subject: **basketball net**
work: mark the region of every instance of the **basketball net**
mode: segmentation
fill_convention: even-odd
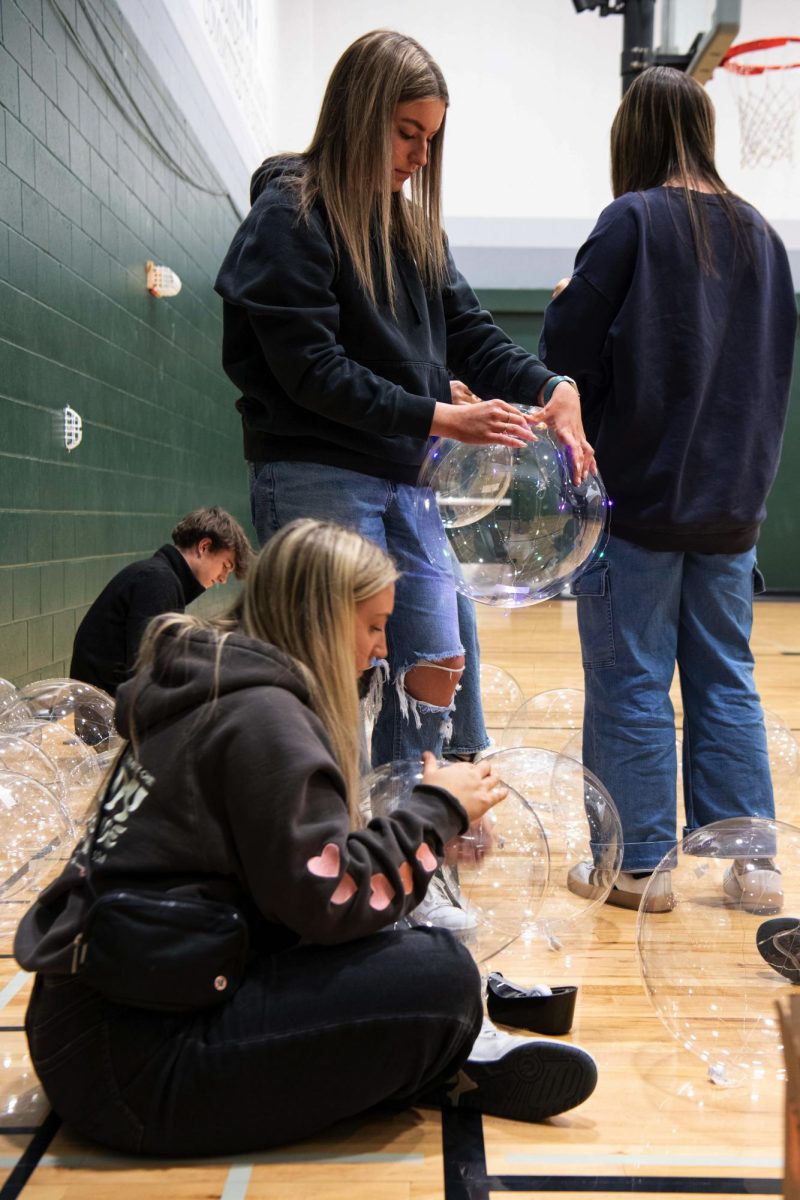
[[[768,167],[783,162],[793,163],[796,155],[796,127],[800,106],[800,36],[763,39],[732,46],[721,63],[731,83],[739,112],[741,163],[743,168]]]

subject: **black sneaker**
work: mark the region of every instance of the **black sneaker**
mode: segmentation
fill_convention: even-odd
[[[766,962],[780,974],[794,984],[800,984],[800,922],[797,918],[783,917],[765,921],[759,926],[756,936],[757,948]]]
[[[486,1019],[467,1060],[447,1095],[451,1105],[513,1120],[529,1122],[541,1121],[564,1112],[580,1104],[593,1093],[597,1080],[597,1067],[592,1057],[584,1050],[574,1045],[543,1039],[529,1039],[500,1032]]]

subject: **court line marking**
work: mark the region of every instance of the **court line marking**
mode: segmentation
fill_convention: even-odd
[[[0,992],[0,1011],[14,998],[31,976],[29,972],[21,970],[16,973],[5,987]]]
[[[252,1177],[252,1165],[239,1165],[231,1168],[226,1179],[221,1195],[220,1200],[244,1200]]]
[[[162,1158],[101,1154],[88,1150],[84,1153],[58,1153],[43,1155],[38,1166],[71,1169],[108,1168],[127,1169],[142,1168],[143,1164],[150,1168],[196,1167],[202,1165],[220,1166],[226,1159],[220,1156],[205,1158]],[[305,1163],[386,1164],[425,1163],[425,1155],[417,1152],[404,1154],[376,1153],[348,1154],[316,1154],[308,1152],[286,1153],[266,1151],[255,1155],[249,1155],[246,1163],[242,1165],[248,1169],[259,1165]],[[0,1167],[13,1166],[17,1161],[17,1156],[0,1156]],[[237,1156],[228,1156],[229,1161]]]
[[[555,1164],[588,1163],[600,1165],[662,1166],[666,1167],[679,1166],[702,1167],[749,1168],[782,1169],[784,1164],[782,1156],[771,1156],[740,1158],[681,1155],[634,1155],[621,1153],[600,1155],[584,1154],[556,1155],[525,1153],[512,1153],[502,1156],[505,1162],[516,1164],[533,1162]]]

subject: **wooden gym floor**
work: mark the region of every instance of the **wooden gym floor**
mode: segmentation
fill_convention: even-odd
[[[0,945],[0,1200],[21,1196],[26,1200],[212,1200],[488,1200],[510,1191],[522,1197],[553,1191],[568,1197],[661,1192],[692,1196],[781,1193],[784,1088],[776,1083],[719,1090],[707,1081],[704,1064],[679,1046],[664,1029],[642,989],[634,949],[635,914],[607,906],[557,952],[540,943],[512,947],[492,963],[512,980],[579,984],[577,1012],[571,1039],[587,1047],[598,1060],[600,1078],[596,1093],[579,1109],[537,1126],[422,1109],[340,1125],[312,1141],[238,1159],[179,1162],[128,1159],[106,1153],[71,1136],[49,1111],[27,1059],[22,1023],[31,981],[11,959],[8,936]],[[487,609],[480,612],[483,659],[513,673],[526,697],[554,688],[583,688],[573,602],[558,601],[509,615]],[[800,625],[797,601],[762,600],[757,604],[754,638],[758,683],[764,704],[800,735]],[[800,825],[800,779],[778,797],[778,816]]]

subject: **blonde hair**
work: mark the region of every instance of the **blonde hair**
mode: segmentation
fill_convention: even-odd
[[[257,555],[233,610],[211,621],[183,614],[155,620],[148,628],[141,646],[137,670],[153,661],[159,640],[168,629],[182,638],[199,628],[213,632],[216,640],[215,694],[225,643],[230,632],[239,632],[275,646],[296,661],[309,691],[311,705],[327,731],[335,759],[345,781],[352,826],[358,827],[359,776],[361,719],[356,670],[355,607],[396,581],[399,575],[391,559],[377,546],[355,532],[334,524],[311,519],[298,519],[279,530]]]
[[[321,199],[329,219],[337,253],[344,249],[352,261],[357,278],[374,304],[377,296],[375,269],[371,246],[377,235],[380,265],[390,306],[394,309],[395,289],[391,246],[396,242],[414,261],[428,290],[441,286],[446,274],[446,254],[441,218],[441,186],[444,121],[430,146],[427,164],[416,171],[411,180],[411,202],[391,188],[392,128],[397,104],[430,98],[450,103],[443,73],[427,51],[412,38],[390,30],[376,30],[362,36],[346,49],[333,69],[324,95],[316,130],[304,157],[306,168],[300,181],[300,209],[307,218],[315,202]]]

